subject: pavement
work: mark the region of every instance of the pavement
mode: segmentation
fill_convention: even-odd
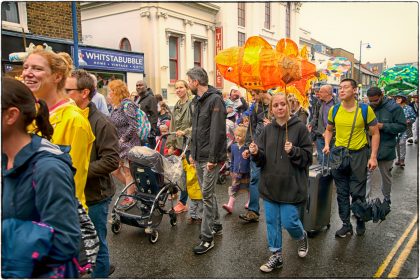
[[[266,240],[266,228],[263,205],[260,199],[261,214],[259,223],[247,223],[239,219],[239,214],[243,212],[247,197],[245,193],[238,196],[233,214],[227,214],[220,206],[228,201],[227,185],[216,185],[216,192],[223,228],[223,235],[214,237],[215,247],[204,255],[195,255],[191,249],[199,243],[200,225],[186,225],[187,213],[178,214],[177,226],[171,226],[166,214],[158,228],[159,238],[155,244],[150,243],[144,229],[123,225],[120,233],[116,235],[111,232],[109,224],[108,238],[111,262],[117,267],[111,278],[235,278],[239,279],[250,278],[371,278],[375,277],[384,278],[417,278],[419,274],[418,225],[417,219],[418,211],[418,145],[407,145],[406,168],[393,167],[393,180],[391,212],[382,223],[367,222],[365,236],[353,235],[343,239],[335,237],[335,231],[341,227],[336,203],[335,186],[333,191],[330,223],[332,227],[320,232],[309,240],[309,252],[306,258],[298,258],[296,241],[292,240],[287,232],[283,230],[283,252],[284,266],[270,273],[259,272],[259,268],[270,256]],[[378,172],[373,175],[372,197],[383,198],[380,189],[380,176]],[[351,220],[355,227],[355,219]]]

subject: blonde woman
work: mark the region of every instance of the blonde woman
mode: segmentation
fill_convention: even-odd
[[[138,106],[129,98],[130,94],[126,84],[121,80],[117,79],[110,82],[108,85],[109,92],[108,97],[113,108],[110,118],[111,122],[116,126],[119,139],[120,149],[119,155],[120,159],[120,167],[112,173],[120,182],[126,185],[132,182],[133,179],[130,173],[127,155],[130,149],[135,146],[140,146],[141,142],[137,132],[137,112]],[[132,197],[127,197],[120,203],[120,209],[127,210],[135,205],[135,201]],[[127,189],[127,194],[132,196],[135,192],[135,185],[133,185]]]
[[[72,68],[72,63],[68,58],[50,51],[40,50],[35,50],[24,61],[22,74],[24,84],[29,87],[36,97],[45,101],[49,110],[49,120],[54,129],[51,141],[54,144],[71,147],[69,154],[71,155],[73,165],[77,171],[74,177],[76,189],[76,195],[86,210],[87,208],[84,190],[86,182],[92,146],[95,139],[91,129],[90,124],[87,118],[77,106],[75,102],[66,95],[73,91],[81,91],[81,89],[75,88],[65,88],[65,80],[69,75]],[[36,130],[33,128],[29,128],[30,133]]]
[[[183,80],[178,80],[175,84],[175,90],[178,100],[174,107],[170,127],[170,131],[176,133],[176,137],[168,137],[167,145],[175,148],[175,154],[179,155],[184,145],[184,136],[190,136],[192,128],[192,118],[190,109],[190,105],[191,101],[190,96],[191,96],[189,87],[187,82]],[[186,190],[181,192],[180,200],[174,208],[175,212],[178,213],[186,212],[188,210],[187,206],[188,194]],[[186,157],[188,159],[189,152]]]

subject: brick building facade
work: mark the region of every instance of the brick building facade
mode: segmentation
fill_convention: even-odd
[[[55,38],[73,39],[72,20],[72,2],[27,2],[27,19],[28,29],[32,34]],[[80,41],[82,37],[81,23],[80,6],[79,2],[76,2],[78,33]]]

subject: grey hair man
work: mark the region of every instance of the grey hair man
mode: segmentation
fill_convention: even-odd
[[[315,141],[317,152],[317,160],[320,164],[325,156],[322,151],[325,145],[324,135],[325,129],[328,123],[328,113],[330,108],[334,106],[337,102],[334,97],[332,90],[332,86],[327,84],[328,85],[322,85],[319,90],[318,94],[319,104],[319,108],[314,114],[311,121],[308,125],[308,130],[316,137]],[[330,146],[334,145],[330,142]]]
[[[208,84],[208,78],[207,73],[202,67],[194,67],[187,72],[188,80],[188,84],[192,92],[195,96],[191,104],[192,118],[192,126],[191,155],[195,163],[197,174],[203,197],[204,207],[200,238],[201,243],[192,249],[195,254],[203,254],[213,248],[214,244],[214,235],[220,235],[222,231],[215,192],[215,187],[221,164],[226,160],[227,152],[227,144],[225,132],[226,128],[226,110],[222,96],[220,91]]]
[[[104,96],[100,93],[97,90],[97,79],[95,75],[90,73],[89,75],[90,75],[93,80],[94,86],[94,90],[93,94],[92,101],[96,106],[99,111],[108,116],[109,114],[109,113],[105,96]]]

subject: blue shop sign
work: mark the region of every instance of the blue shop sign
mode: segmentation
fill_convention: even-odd
[[[113,70],[117,71],[128,72],[135,72],[144,73],[144,54],[129,53],[107,50],[91,48],[84,47],[78,46],[79,54],[78,53],[79,60],[79,64],[80,68],[93,69]],[[74,56],[74,49],[72,46],[73,58]]]

